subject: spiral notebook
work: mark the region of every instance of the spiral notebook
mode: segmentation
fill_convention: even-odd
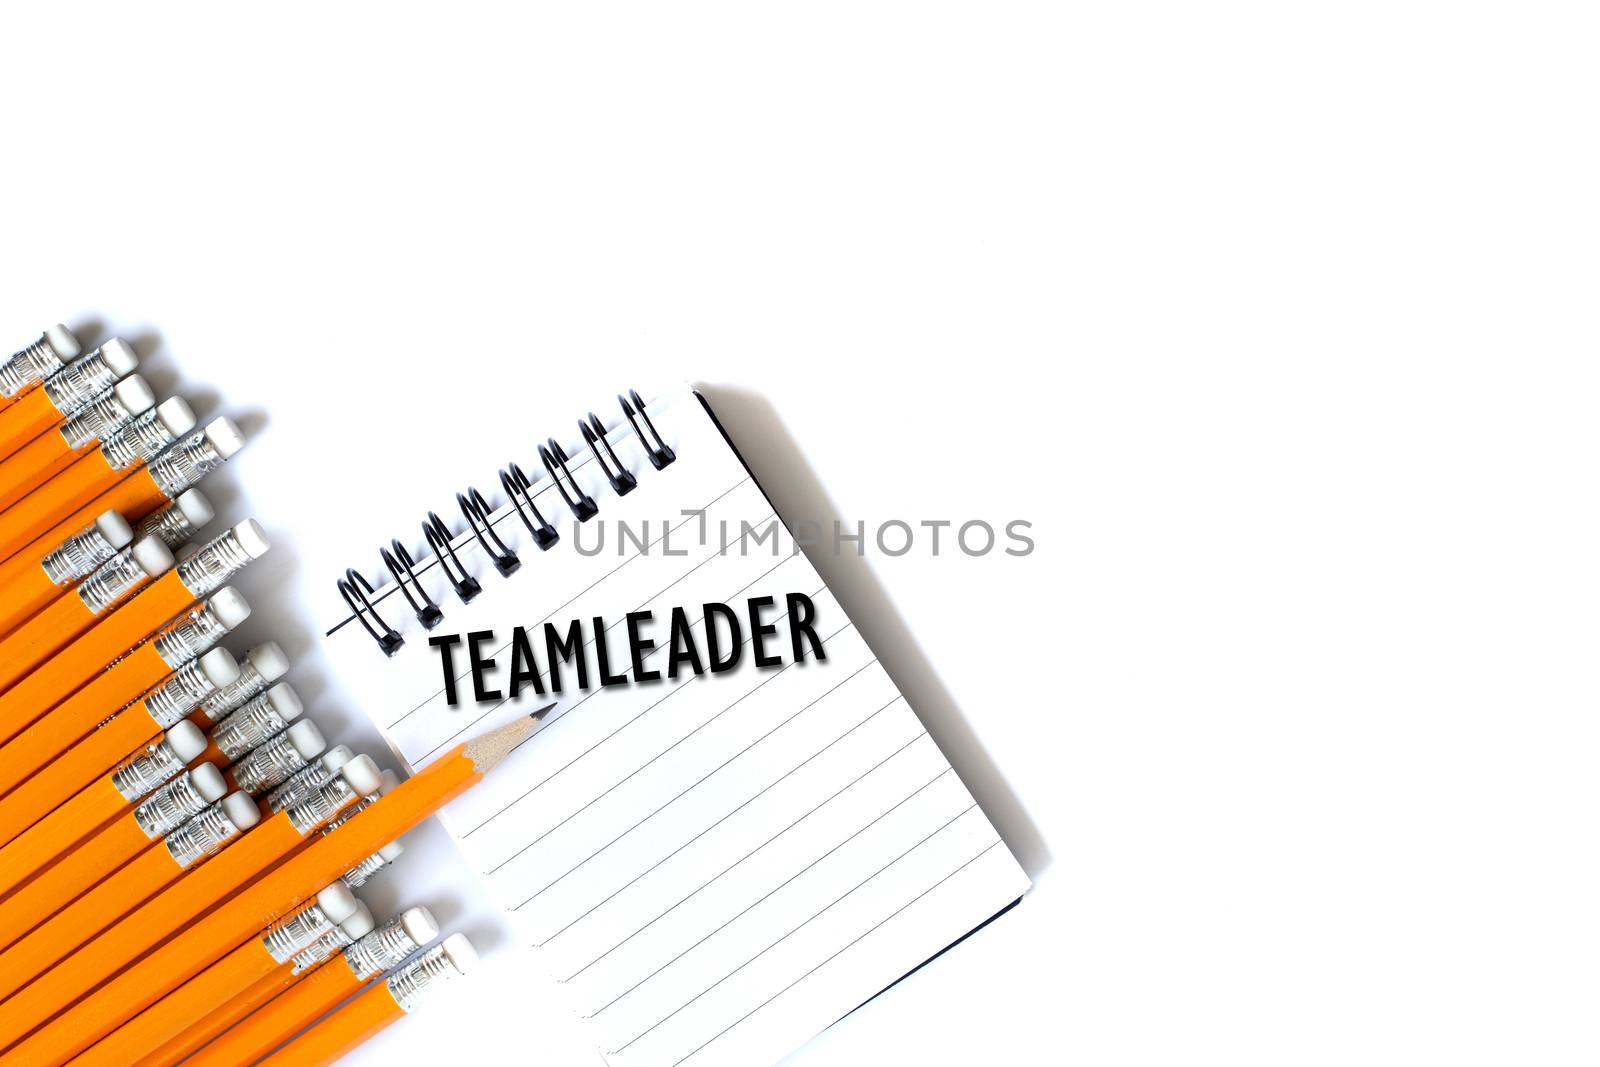
[[[344,680],[374,697],[366,708],[407,769],[421,768],[464,739],[555,700],[539,731],[485,781],[442,812],[445,825],[589,1028],[597,1051],[613,1067],[745,1067],[772,1063],[1016,903],[1029,879],[775,511],[702,396],[686,389],[648,404],[632,393],[609,427],[591,414],[571,455],[550,439],[537,481],[515,464],[500,472],[501,506],[470,490],[458,497],[454,527],[430,512],[421,544],[386,549],[381,583],[350,570],[338,585],[348,607],[327,635],[327,648]],[[707,603],[737,608],[770,595],[770,633],[744,626],[737,666],[711,672]],[[590,684],[579,688],[573,660],[535,656],[514,699],[508,685],[517,626],[537,653],[544,626],[580,625]],[[480,702],[463,645],[448,672],[429,637],[484,632],[479,651],[497,662]],[[656,645],[635,650],[630,625],[652,611]],[[661,673],[653,682],[600,684],[597,668],[616,676]],[[717,655],[727,660],[737,639],[726,628]],[[683,651],[698,641],[701,671]]]

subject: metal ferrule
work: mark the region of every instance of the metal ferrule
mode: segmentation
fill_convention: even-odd
[[[148,516],[135,528],[133,540],[137,541],[149,536],[156,536],[169,548],[174,550],[189,541],[197,529],[177,503],[170,503],[164,507]]]
[[[319,904],[313,902],[281,921],[262,935],[261,944],[278,964],[286,963],[297,953],[311,945],[323,935],[337,928],[326,916]]]
[[[271,704],[269,694],[261,693],[228,717],[226,721],[214,727],[210,737],[229,762],[237,760],[287,727],[288,723]]]
[[[409,1013],[416,1008],[422,995],[430,985],[457,977],[460,973],[449,959],[442,945],[428,951],[387,979],[386,984],[393,999],[402,1010]]]
[[[336,927],[320,937],[310,945],[294,955],[292,962],[292,975],[300,975],[318,966],[340,950],[351,944],[351,939],[340,928]]]
[[[133,419],[134,415],[111,390],[106,391],[92,398],[59,428],[59,432],[68,446],[75,451],[85,448],[98,440],[109,438]]]
[[[284,781],[307,764],[294,748],[286,731],[261,744],[233,765],[229,772],[238,787],[257,797]]]
[[[218,643],[228,630],[206,604],[200,604],[183,616],[170,623],[151,639],[159,656],[170,667],[175,669],[192,660]]]
[[[343,776],[339,774],[302,802],[286,809],[285,812],[292,826],[303,836],[330,820],[357,799],[354,790]]]
[[[205,808],[166,836],[163,843],[173,860],[182,868],[186,869],[214,854],[241,831],[224,815],[219,801]]]
[[[114,371],[106,365],[102,352],[98,350],[69,364],[42,384],[42,389],[58,412],[69,417],[114,385],[117,379]]]
[[[343,876],[342,880],[349,888],[354,889],[360,888],[377,873],[389,865],[389,861],[378,853],[374,853],[362,861]]]
[[[181,582],[195,597],[204,597],[215,591],[253,560],[241,545],[236,532],[230,529],[202,546],[187,558],[177,564],[176,569]]]
[[[93,616],[99,616],[136,590],[149,576],[142,566],[137,562],[130,548],[123,550],[105,562],[78,586],[76,592],[83,604]]]
[[[116,470],[124,470],[155,459],[178,439],[160,417],[157,408],[152,408],[136,417],[102,444],[101,452],[108,465]]]
[[[86,529],[68,538],[40,561],[47,578],[53,585],[62,586],[84,577],[120,551],[104,537],[97,524],[91,523]]]
[[[246,657],[240,661],[240,674],[234,681],[220,687],[200,704],[199,709],[213,725],[220,724],[236,712],[239,707],[262,691],[269,683]]]
[[[191,774],[186,772],[164,785],[132,811],[136,823],[150,840],[162,837],[201,811],[209,803],[195,790]]]
[[[205,475],[223,464],[226,460],[212,445],[202,429],[190,433],[147,466],[147,473],[161,490],[169,497],[175,497],[184,490],[193,486]]]
[[[321,828],[321,834],[325,835],[340,827],[360,812],[371,806],[378,800],[378,794],[374,793],[356,798],[355,802],[346,809],[338,813],[337,817],[330,819],[327,824]]]
[[[186,764],[176,756],[164,739],[151,745],[143,752],[129,758],[111,772],[112,785],[124,799],[131,803],[136,802],[183,770]]]
[[[323,767],[320,757],[268,792],[265,798],[265,804],[269,811],[275,813],[296,805],[308,798],[317,789],[328,782],[337,772],[329,772]]]
[[[407,934],[402,918],[398,916],[371,931],[344,950],[343,956],[352,973],[363,982],[385,972],[401,963],[421,947]]]
[[[143,701],[150,716],[165,730],[187,716],[197,707],[201,699],[213,691],[214,686],[196,661],[191,661],[178,669],[165,681],[145,695]]]
[[[41,336],[39,340],[14,354],[0,366],[0,396],[14,397],[27,388],[53,375],[63,367],[65,361],[58,355],[45,337]]]

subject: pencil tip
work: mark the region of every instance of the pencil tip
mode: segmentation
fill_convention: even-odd
[[[557,706],[556,703],[553,702],[535,710],[528,716],[535,721],[539,721],[551,710]]]

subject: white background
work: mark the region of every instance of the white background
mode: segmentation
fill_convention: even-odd
[[[242,584],[258,608],[244,641],[278,636],[330,733],[371,738],[314,649],[344,565],[377,571],[377,546],[510,457],[536,458],[535,444],[624,388],[703,382],[781,504],[822,518],[1031,520],[1039,548],[1028,558],[872,554],[825,567],[1038,883],[1021,909],[796,1054],[793,1064],[1594,1063],[1597,1048],[1596,643],[1600,631],[1600,514],[1596,501],[1597,28],[1591,5],[1538,3],[1135,4],[570,5],[567,11],[470,5],[26,5],[0,20],[0,336],[16,348],[54,320],[136,340],[153,378],[245,423],[250,448],[207,486],[231,518],[257,514],[278,546]],[[417,1062],[472,1049],[486,1062],[577,1063],[559,1015],[492,944],[491,965],[464,997],[415,1017],[350,1062]],[[431,898],[453,918],[436,829],[370,897],[376,904]]]

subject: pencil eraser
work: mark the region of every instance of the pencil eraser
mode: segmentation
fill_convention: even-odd
[[[391,769],[385,769],[381,771],[378,791],[380,795],[386,794],[391,791],[400,784],[399,776]]]
[[[198,489],[189,489],[180,494],[174,502],[185,519],[195,528],[203,527],[214,518],[214,510],[206,497]]]
[[[191,406],[182,397],[170,397],[157,406],[157,417],[165,426],[171,435],[175,438],[181,437],[195,427],[197,421]]]
[[[205,426],[204,435],[214,450],[224,459],[229,458],[242,448],[244,441],[242,431],[230,418],[220,417]]]
[[[220,803],[221,812],[239,831],[245,831],[260,821],[260,810],[256,801],[248,794],[237,790],[223,799]]]
[[[213,763],[202,763],[190,771],[190,781],[197,794],[208,803],[218,800],[226,793],[226,782],[220,770]]]
[[[183,720],[170,727],[165,736],[166,742],[181,762],[186,763],[198,756],[205,750],[207,742],[205,736],[195,724],[187,720]]]
[[[388,843],[377,851],[376,855],[388,863],[395,861],[404,851],[404,844],[398,839]]]
[[[446,938],[441,944],[445,957],[452,963],[458,973],[465,974],[477,963],[478,954],[466,936],[460,933],[455,933]]]
[[[254,669],[268,682],[275,681],[286,673],[289,667],[288,658],[276,642],[268,641],[250,650],[246,657]]]
[[[317,893],[317,903],[328,920],[336,925],[357,913],[357,899],[351,889],[341,881],[336,881]]]
[[[154,577],[164,573],[174,565],[174,557],[170,549],[156,536],[148,536],[135,543],[131,550],[133,560],[150,576]]]
[[[341,768],[340,773],[359,796],[366,796],[377,790],[381,782],[381,778],[378,768],[370,756],[362,755],[353,758]]]
[[[123,516],[115,510],[108,510],[100,515],[95,521],[95,527],[103,538],[114,548],[120,550],[128,545],[132,538],[132,528]]]
[[[356,904],[356,910],[351,916],[338,924],[343,935],[353,941],[365,936],[371,932],[375,925],[374,918],[370,909],[364,902],[357,899]]]
[[[233,655],[228,650],[219,647],[210,650],[199,657],[198,664],[201,672],[214,687],[225,686],[236,680],[240,672],[240,667]]]
[[[353,757],[353,752],[348,746],[341,744],[328,749],[319,759],[319,763],[325,773],[331,776],[338,773]]]
[[[278,683],[266,691],[266,699],[276,712],[286,721],[297,719],[304,710],[303,702],[288,683]]]
[[[131,414],[139,414],[149,409],[155,402],[154,390],[142,376],[133,374],[118,382],[113,388],[113,393],[120,404]]]
[[[410,940],[417,946],[426,945],[439,935],[439,925],[431,912],[426,906],[416,906],[406,910],[399,917],[402,928]]]
[[[75,335],[62,324],[56,324],[44,330],[44,337],[56,354],[64,360],[70,360],[76,358],[81,351],[81,346]]]
[[[126,376],[138,366],[138,359],[131,346],[124,340],[118,337],[113,337],[100,346],[99,351],[103,364],[118,377]]]
[[[303,760],[309,761],[321,753],[325,746],[325,739],[319,728],[312,721],[303,719],[296,722],[286,730],[291,745]]]
[[[239,591],[229,585],[215,591],[207,600],[208,607],[225,629],[232,630],[250,616],[251,608],[248,602]]]
[[[261,525],[255,519],[247,519],[233,527],[233,532],[239,545],[252,559],[259,558],[269,550],[270,544]]]

